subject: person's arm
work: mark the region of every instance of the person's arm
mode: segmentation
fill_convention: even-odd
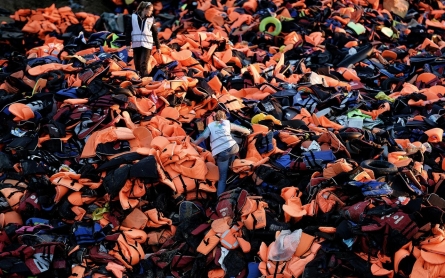
[[[151,31],[152,33],[154,44],[155,42],[156,50],[160,50],[160,43],[159,43],[157,27],[156,26],[154,21],[151,28]]]
[[[125,45],[128,47],[132,46],[131,45],[131,41],[132,23],[132,15],[125,17],[125,35],[126,33],[125,40]]]
[[[208,127],[206,127],[204,131],[203,130],[203,134],[202,132],[197,139],[192,142],[197,145],[198,145],[210,136],[210,131]]]
[[[235,131],[245,135],[249,135],[251,132],[250,130],[242,126],[240,126],[232,123],[230,124],[231,130],[231,131]]]

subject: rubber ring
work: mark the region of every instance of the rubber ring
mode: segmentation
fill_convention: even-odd
[[[266,26],[269,24],[273,24],[275,28],[275,29],[272,33],[266,32],[274,36],[278,36],[281,33],[282,27],[281,23],[277,18],[273,17],[268,17],[264,19],[263,19],[260,24],[259,29],[261,32],[265,32]]]

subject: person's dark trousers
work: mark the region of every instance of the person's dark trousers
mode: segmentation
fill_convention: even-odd
[[[148,49],[144,47],[136,47],[138,48],[133,48],[133,55],[136,72],[137,70],[141,76],[141,77],[145,77],[148,76],[147,67],[149,59],[151,55],[151,49]]]

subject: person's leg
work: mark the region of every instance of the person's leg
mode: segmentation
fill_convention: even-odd
[[[224,160],[218,156],[217,164],[219,171],[219,178],[217,186],[217,196],[220,196],[225,190],[227,177],[227,173],[229,164],[229,160],[228,158]]]
[[[151,49],[143,48],[142,47],[141,62],[141,66],[140,64],[141,70],[141,77],[145,77],[149,75],[148,74],[147,70],[148,64],[151,54]]]
[[[227,173],[234,160],[239,151],[239,145],[237,144],[235,144],[232,148],[230,152],[230,155],[228,168]]]
[[[230,156],[231,154],[231,159],[230,164],[232,163],[235,157],[235,156],[239,151],[239,146],[240,145],[236,144],[235,145],[231,147]]]
[[[217,188],[217,196],[219,196],[225,191],[226,187],[227,176],[229,167],[235,155],[238,151],[238,149],[239,149],[237,144],[236,144],[230,148],[227,149],[217,155],[216,160],[219,172],[219,178]]]
[[[141,74],[141,67],[140,69],[141,63],[141,53],[142,47],[136,47],[138,48],[133,48],[133,58],[136,71],[140,74]]]
[[[230,149],[227,149],[217,155],[216,159],[216,163],[218,167],[219,173],[219,178],[217,186],[217,196],[220,196],[225,190],[227,177],[227,173],[229,164],[230,154]]]

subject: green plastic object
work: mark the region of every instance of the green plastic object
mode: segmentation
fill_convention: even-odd
[[[367,119],[365,118],[372,119],[372,117],[368,115],[364,114],[359,110],[357,109],[353,109],[355,110],[351,110],[348,114],[347,112],[347,117],[350,118],[360,118]]]
[[[374,98],[380,100],[386,100],[392,102],[396,101],[394,100],[396,99],[391,98],[388,96],[383,92],[379,92]]]
[[[282,28],[281,22],[276,18],[274,17],[268,17],[264,19],[260,22],[259,30],[262,32],[265,32],[266,26],[269,24],[273,24],[275,28],[275,29],[272,33],[266,32],[274,36],[278,36],[281,32]]]
[[[98,208],[93,212],[92,216],[94,221],[97,221],[103,218],[103,214],[109,212],[109,207],[108,203],[102,208]]]
[[[387,27],[383,27],[381,30],[382,33],[389,38],[391,38],[394,34],[393,30]]]
[[[350,22],[346,25],[351,29],[355,31],[354,32],[358,35],[364,34],[366,31],[365,27],[362,24],[358,23]]]
[[[119,37],[119,36],[113,33],[111,36],[111,40],[110,45],[111,48],[116,48],[114,49],[120,48],[119,46],[114,44],[114,43]],[[108,45],[107,44],[107,41],[105,41],[103,45],[104,46]],[[107,40],[109,38],[108,36]]]

